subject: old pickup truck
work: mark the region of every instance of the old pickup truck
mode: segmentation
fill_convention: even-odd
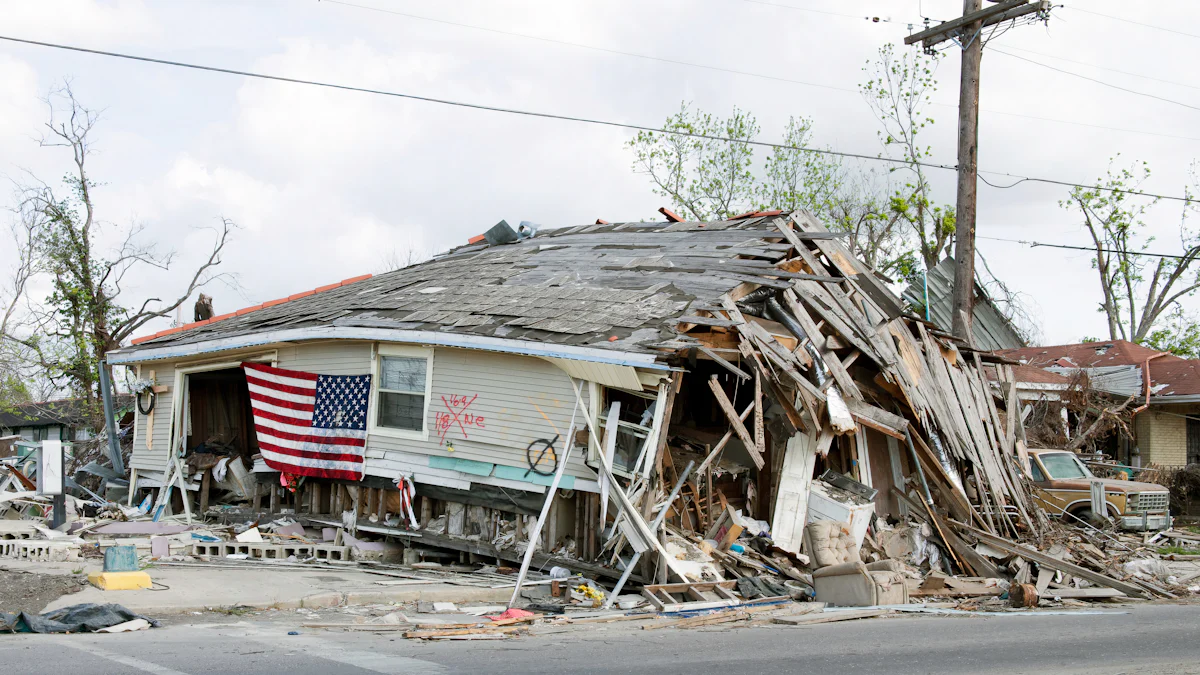
[[[1093,513],[1091,503],[1091,484],[1096,480],[1104,485],[1107,515],[1119,528],[1130,530],[1156,530],[1170,527],[1169,492],[1166,487],[1156,484],[1114,479],[1096,478],[1074,452],[1048,449],[1029,449],[1030,471],[1036,499],[1051,516],[1061,516],[1066,513],[1098,526],[1104,519]]]

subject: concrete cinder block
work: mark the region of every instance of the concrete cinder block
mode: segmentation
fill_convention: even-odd
[[[319,544],[313,547],[315,557],[320,560],[341,561],[346,561],[350,560],[350,547],[346,546],[337,546],[326,544]]]
[[[285,544],[281,546],[281,557],[285,559],[294,556],[298,559],[306,559],[314,557],[314,546],[305,544]]]
[[[194,556],[207,557],[219,557],[223,555],[222,543],[194,543],[192,547],[192,553]]]
[[[281,555],[283,547],[279,545],[260,543],[252,543],[248,545],[248,553],[251,559],[275,560],[285,557]]]

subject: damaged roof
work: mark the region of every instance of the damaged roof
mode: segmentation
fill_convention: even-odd
[[[15,428],[56,425],[75,426],[83,424],[87,421],[84,399],[73,398],[24,403],[0,409],[0,427]],[[115,394],[113,402],[114,410],[133,406],[134,397],[130,394]]]
[[[648,353],[679,336],[675,327],[695,311],[701,311],[744,282],[786,289],[790,279],[811,277],[775,267],[790,249],[776,225],[779,218],[773,213],[717,222],[603,223],[539,231],[536,235],[507,245],[470,244],[429,261],[373,277],[361,277],[200,322],[135,340],[122,353],[169,345],[182,345],[276,330],[331,326],[437,331]],[[833,238],[838,234],[808,231],[804,238]]]
[[[1123,340],[1110,340],[1076,344],[1003,350],[996,353],[1024,364],[1061,373],[1069,373],[1075,370],[1086,369],[1092,372],[1092,387],[1125,395],[1142,394],[1142,368],[1149,359],[1152,398],[1200,395],[1200,361],[1187,359]]]

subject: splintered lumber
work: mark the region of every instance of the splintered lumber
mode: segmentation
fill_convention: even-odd
[[[957,521],[949,521],[959,528],[969,532],[981,541],[988,545],[1056,570],[1080,577],[1096,584],[1121,591],[1127,595],[1138,597],[1145,597],[1146,593],[1141,587],[1115,579],[1111,577],[1054,557],[1031,548],[988,533]]]
[[[642,630],[655,630],[665,628],[685,628],[727,623],[753,618],[755,614],[766,612],[778,611],[786,607],[779,604],[764,604],[755,606],[737,608],[719,611],[699,616],[660,622],[642,626]]]
[[[846,402],[854,419],[861,424],[898,439],[905,440],[905,431],[909,425],[906,418],[884,410],[865,402],[847,398]]]
[[[1110,588],[1102,588],[1091,587],[1087,588],[1051,588],[1040,592],[1041,597],[1046,598],[1071,599],[1105,599],[1126,597],[1124,593],[1116,589]]]
[[[731,427],[722,437],[709,453],[696,470],[697,473],[704,472],[715,458],[724,448],[734,434],[734,430]],[[743,421],[747,419],[754,408],[754,404],[752,403],[739,415],[739,420]]]
[[[845,621],[877,617],[892,613],[891,609],[865,609],[863,610],[849,610],[827,611],[817,615],[805,616],[794,616],[776,617],[772,619],[772,623],[786,625],[796,626]]]
[[[745,446],[748,453],[758,469],[762,469],[766,462],[758,451],[756,443],[742,422],[733,405],[728,398],[715,375],[709,379],[709,385],[719,405],[729,421],[731,426]]]
[[[700,346],[697,349],[712,360],[743,380],[750,380],[750,375],[724,358],[708,347]]]
[[[472,635],[493,635],[510,633],[525,629],[525,626],[509,626],[505,627],[487,627],[459,629],[425,630],[408,631],[403,633],[403,637],[410,639],[433,639]]]

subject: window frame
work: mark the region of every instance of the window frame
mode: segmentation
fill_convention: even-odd
[[[428,440],[430,435],[429,412],[431,402],[434,352],[433,348],[408,345],[386,344],[376,344],[372,351],[371,371],[372,375],[371,390],[368,413],[368,435],[376,435],[394,438],[414,440]],[[384,357],[421,358],[426,359],[426,373],[424,391],[424,403],[422,411],[420,430],[410,430],[381,426],[378,422],[380,391],[386,393],[394,390],[382,390],[381,370]],[[398,392],[403,393],[415,394],[415,392]]]

